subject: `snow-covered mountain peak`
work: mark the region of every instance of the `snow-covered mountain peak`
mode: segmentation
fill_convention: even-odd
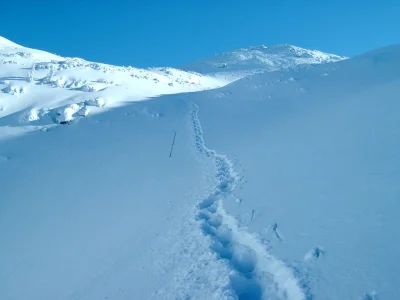
[[[0,37],[0,49],[8,48],[12,47],[16,48],[14,47],[21,47],[21,46],[1,36]]]
[[[0,36],[0,64],[10,64],[8,63],[17,64],[30,64],[33,62],[43,62],[50,61],[63,60],[64,58],[50,53],[45,51],[30,48],[19,45],[7,39]]]
[[[218,55],[224,58],[227,64],[241,63],[243,62],[250,63],[259,63],[260,65],[264,64],[268,66],[275,66],[279,67],[286,66],[284,63],[288,65],[311,64],[333,62],[346,59],[346,57],[326,53],[316,50],[310,50],[287,44],[279,44],[267,47],[263,45],[237,49],[230,52],[225,52]]]
[[[256,73],[267,71],[272,71],[290,69],[302,65],[308,65],[333,62],[340,61],[348,58],[347,57],[330,54],[315,50],[310,50],[287,44],[278,44],[270,46],[261,45],[242,48],[227,52],[224,52],[200,61],[190,64],[184,66],[183,69],[188,70],[192,70],[204,74],[211,74],[218,77],[226,77],[231,80],[235,80]]]
[[[256,73],[296,68],[300,65],[306,65],[337,61],[346,58],[313,50],[309,50],[285,44],[276,45],[267,47],[263,45],[244,48],[222,53],[208,59],[186,66],[181,70],[170,68],[156,68],[140,69],[132,67],[123,67],[87,61],[81,58],[73,58],[63,57],[43,51],[20,46],[0,36],[0,116],[3,125],[19,127],[34,126],[45,126],[68,122],[80,117],[129,102],[147,99],[158,95],[191,92],[221,87],[236,80]]]

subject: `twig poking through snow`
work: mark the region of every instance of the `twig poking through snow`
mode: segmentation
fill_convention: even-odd
[[[172,153],[175,141],[176,135],[176,131],[175,131],[173,139],[171,148],[169,157],[173,156],[172,155]]]
[[[278,225],[276,221],[271,227],[270,229],[272,230],[276,237],[279,241],[283,242],[283,239],[280,233],[279,234]]]

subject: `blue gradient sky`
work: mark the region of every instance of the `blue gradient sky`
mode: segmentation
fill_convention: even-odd
[[[215,53],[253,45],[285,43],[342,55],[352,56],[379,47],[400,42],[400,1],[396,0],[351,0],[324,1],[262,0],[205,0],[201,1],[181,0],[91,1],[82,1],[18,0],[2,5],[0,21],[0,35],[22,45],[44,50],[64,56],[82,57],[89,60],[121,65],[131,65],[139,67],[156,66],[177,66],[209,56]]]

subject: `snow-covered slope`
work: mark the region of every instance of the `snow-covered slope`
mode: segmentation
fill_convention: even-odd
[[[208,145],[241,163],[237,168],[244,184],[234,188],[234,192],[223,198],[224,212],[237,217],[239,224],[251,232],[255,232],[269,253],[282,259],[291,271],[302,293],[291,296],[279,287],[294,278],[289,276],[283,282],[275,281],[279,293],[263,295],[267,299],[378,299],[396,299],[400,293],[400,279],[396,271],[400,269],[399,250],[400,220],[398,216],[400,189],[400,138],[400,100],[400,46],[392,46],[338,63],[321,65],[297,72],[278,72],[266,73],[247,78],[220,89],[194,95],[190,99],[201,108],[199,115]],[[235,242],[246,246],[251,251],[255,250],[254,277],[261,279],[260,288],[270,285],[263,265],[259,265],[263,252],[258,247],[245,245],[242,234]],[[281,274],[281,269],[272,275]],[[215,250],[220,256],[221,250]]]
[[[0,49],[10,48],[13,47],[11,48],[22,47],[17,44],[5,38],[0,36]]]
[[[0,128],[0,138],[17,134],[26,131],[40,129],[44,126],[72,121],[75,117],[83,117],[89,114],[104,111],[108,108],[116,107],[127,101],[137,101],[164,94],[171,94],[196,91],[223,86],[226,81],[170,68],[139,69],[131,67],[119,67],[98,63],[89,62],[78,58],[64,58],[43,51],[22,47],[2,38],[0,38],[0,116],[4,125],[10,125],[14,127]],[[14,115],[6,121],[4,116]]]
[[[334,62],[347,59],[347,57],[324,53],[316,50],[310,50],[290,45],[284,44],[267,47],[263,45],[234,50],[230,52],[225,52],[194,63],[183,66],[181,69],[195,71],[204,74],[212,75],[219,78],[223,78],[231,81],[239,79],[252,74],[268,71],[272,71],[296,68],[300,66],[307,66],[311,64],[316,64]]]
[[[166,95],[142,101],[133,87],[122,97],[120,89],[110,87],[110,98],[122,98],[126,105],[81,117],[75,117],[69,126],[46,123],[47,130],[36,131],[16,139],[0,140],[0,299],[13,300],[183,299],[275,300],[346,299],[352,300],[395,299],[400,295],[399,262],[399,219],[397,215],[400,190],[400,134],[399,103],[400,87],[400,46],[393,46],[343,61],[289,70],[259,73],[213,90]],[[4,116],[0,121],[8,126],[25,113],[32,113],[30,107]],[[67,88],[36,84],[31,87],[50,89],[56,99],[65,92],[78,93]],[[80,77],[89,68],[66,69]],[[35,124],[45,124],[45,115]],[[102,106],[99,99],[93,107]]]

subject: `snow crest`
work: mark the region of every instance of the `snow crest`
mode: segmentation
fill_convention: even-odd
[[[218,54],[199,61],[182,66],[182,70],[188,70],[210,75],[230,81],[234,81],[255,74],[280,70],[284,70],[297,69],[301,67],[307,67],[311,65],[330,63],[347,59],[347,57],[326,53],[316,50],[311,50],[285,44],[281,45],[275,45],[267,47],[262,45],[238,49],[231,51]]]
[[[198,116],[199,108],[198,104],[192,103],[191,121],[194,133],[195,147],[200,154],[212,160],[216,164],[218,184],[214,192],[204,199],[198,204],[198,213],[197,218],[203,233],[211,239],[211,249],[221,259],[227,260],[231,268],[230,277],[230,287],[239,299],[271,299],[305,300],[312,298],[295,276],[293,270],[282,261],[270,254],[257,236],[248,232],[239,226],[237,220],[226,212],[223,206],[223,199],[234,191],[240,180],[239,174],[234,169],[233,164],[228,157],[208,148],[205,143],[201,124]]]

